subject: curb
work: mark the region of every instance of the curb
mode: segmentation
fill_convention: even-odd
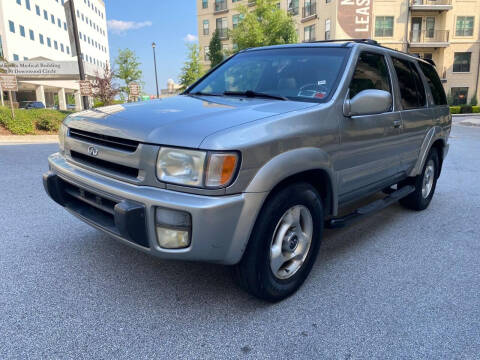
[[[0,135],[0,145],[13,144],[41,144],[58,143],[58,135]]]

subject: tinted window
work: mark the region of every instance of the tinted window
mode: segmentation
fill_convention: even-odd
[[[434,67],[428,64],[421,62],[419,62],[420,67],[425,76],[431,92],[433,97],[434,104],[439,105],[443,105],[447,104],[445,93],[440,79]]]
[[[188,92],[192,93],[199,92],[206,94],[216,94],[221,95],[225,92],[244,92],[248,90],[282,96],[292,100],[319,102],[326,100],[336,87],[337,81],[343,69],[345,60],[349,50],[345,48],[328,48],[290,48],[267,50],[256,50],[239,53],[216,69]]]
[[[384,56],[377,54],[364,52],[359,56],[353,77],[350,86],[350,98],[352,98],[361,91],[369,89],[376,89],[390,92],[390,81],[388,73],[388,70]]]
[[[401,101],[404,109],[410,109],[424,106],[426,102],[426,95],[418,72],[412,62],[396,58],[392,58],[397,77],[401,95]]]

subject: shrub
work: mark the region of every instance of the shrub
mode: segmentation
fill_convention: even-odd
[[[459,114],[460,112],[460,106],[450,106],[450,113],[453,114]]]
[[[476,96],[474,96],[476,95],[472,96],[470,103],[470,105],[475,106],[479,105],[478,104]]]
[[[472,112],[475,113],[480,113],[480,106],[472,106]]]
[[[460,113],[463,114],[469,114],[473,112],[472,106],[470,105],[461,105],[460,109]]]
[[[0,107],[0,123],[13,134],[18,135],[35,134],[37,130],[52,132],[57,132],[62,121],[69,112],[64,112],[55,110],[43,109],[35,109],[29,110],[19,109],[15,110],[15,119],[12,119],[10,109],[6,107]]]

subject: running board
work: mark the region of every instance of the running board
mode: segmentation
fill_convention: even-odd
[[[410,194],[415,191],[415,186],[408,185],[394,191],[389,195],[382,199],[377,200],[357,209],[353,212],[342,217],[334,218],[331,219],[326,222],[326,228],[339,228],[343,227],[348,223],[361,217],[368,215],[384,208],[394,203]]]

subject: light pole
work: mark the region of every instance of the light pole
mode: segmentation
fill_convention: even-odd
[[[156,87],[157,99],[159,98],[159,94],[158,81],[157,74],[156,57],[155,49],[156,45],[155,42],[152,42],[153,55],[154,59],[155,78],[156,83]]]

